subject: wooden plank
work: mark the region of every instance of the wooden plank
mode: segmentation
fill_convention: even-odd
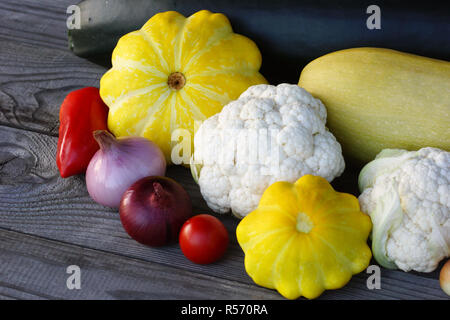
[[[0,229],[0,297],[7,299],[282,299],[276,292],[253,285],[182,270],[175,267],[146,262],[108,253],[53,241],[10,231]],[[399,276],[383,275],[383,295],[385,299],[414,298],[418,286],[405,289],[404,283],[421,285],[421,298],[445,298],[425,292],[430,284],[419,277],[404,274]],[[68,290],[66,286],[67,275],[66,268],[70,265],[78,265],[82,271],[82,290]],[[360,290],[349,290],[344,287],[341,298],[350,299],[374,299],[365,292],[362,296]],[[323,294],[322,299],[335,299],[333,290]],[[365,280],[357,276],[352,282],[362,284]]]
[[[91,200],[86,190],[84,176],[79,176],[63,179],[59,177],[55,161],[56,145],[57,139],[46,135],[0,126],[0,226],[6,228],[67,242],[141,258],[151,261],[157,261],[169,265],[175,262],[182,266],[188,266],[195,270],[201,270],[206,268],[191,263],[183,257],[176,244],[165,248],[148,248],[138,244],[129,238],[123,230],[117,211],[98,205]],[[235,277],[248,280],[242,268],[242,254],[233,236],[226,263],[220,262],[208,268],[210,274],[224,275],[229,274]],[[202,199],[197,187],[186,168],[172,167],[169,171],[169,176],[173,177],[187,189],[192,199],[196,213],[210,212]],[[228,216],[223,218],[232,236],[238,220]]]
[[[201,274],[247,284],[253,283],[245,272],[243,264],[243,254],[236,241],[235,230],[238,220],[229,216],[219,216],[228,229],[231,239],[230,248],[222,261],[209,265],[196,265],[184,258],[177,244],[161,248],[150,248],[139,244],[129,238],[122,228],[117,211],[96,204],[89,198],[82,175],[66,179],[60,178],[54,161],[57,138],[38,133],[0,126],[0,227],[88,248],[95,249],[137,259],[188,270],[194,274]],[[367,275],[362,273],[353,278],[349,284],[342,289],[325,293],[322,299],[385,299],[444,298],[445,294],[440,290],[437,278],[427,278],[417,275],[383,269],[382,290],[368,290],[366,286]],[[188,170],[182,167],[171,167],[168,175],[174,178],[184,186],[192,198],[195,213],[212,213],[206,206]]]
[[[36,47],[56,48],[63,49],[67,48],[67,33],[66,20],[69,15],[66,12],[68,5],[75,4],[79,1],[65,0],[60,0],[56,1],[48,0],[21,0],[20,2],[12,0],[2,0],[0,3],[0,15],[3,19],[0,19],[0,39],[5,40],[12,40],[21,43],[34,45]]]
[[[174,267],[132,259],[121,256],[89,249],[73,245],[65,244],[32,236],[28,236],[15,232],[0,229],[0,296],[12,299],[264,299],[281,299],[275,292],[251,285],[178,269]],[[69,265],[77,265],[81,271],[81,288],[69,290],[66,284],[69,275],[66,271]]]
[[[87,195],[83,176],[63,180],[58,175],[54,158],[56,147],[59,105],[69,91],[89,85],[96,86],[105,69],[74,56],[66,48],[65,10],[72,1],[44,1],[22,0],[20,4],[12,0],[3,0],[0,4],[0,40],[0,116],[0,134],[0,226],[6,228],[63,242],[75,243],[78,248],[90,248],[112,253],[126,260],[130,257],[142,261],[155,262],[159,265],[174,267],[182,273],[186,270],[196,282],[196,275],[215,277],[248,285],[252,284],[243,267],[243,254],[236,242],[234,231],[238,221],[230,216],[221,216],[232,237],[230,249],[222,261],[209,266],[194,265],[183,257],[177,245],[156,249],[144,247],[131,240],[122,229],[116,211],[95,204]],[[382,289],[370,291],[366,288],[367,275],[363,273],[354,277],[345,288],[324,293],[322,299],[388,299],[447,298],[439,288],[436,272],[429,274],[406,273],[382,269]],[[15,286],[26,279],[24,274],[14,274],[5,287],[10,288],[0,292],[1,298],[34,297],[51,298],[50,291],[37,289],[31,284],[22,288]],[[199,213],[211,213],[203,201],[196,185],[185,168],[173,167],[168,172],[187,189],[193,199],[195,211]],[[348,173],[333,183],[338,190],[357,194],[355,173]],[[16,251],[18,255],[10,256],[13,269],[28,256],[24,252]],[[17,248],[24,240],[18,235],[12,240]],[[110,274],[110,280],[121,276]],[[269,291],[266,297],[272,297],[273,293]],[[356,168],[349,172],[358,172]]]
[[[106,69],[73,55],[67,50],[60,50],[44,48],[37,48],[33,45],[11,41],[2,41],[0,48],[0,124],[57,136],[59,124],[59,108],[66,95],[73,90],[88,86],[99,86],[99,79]]]

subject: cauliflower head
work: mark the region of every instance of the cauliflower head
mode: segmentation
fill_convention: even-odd
[[[361,193],[359,200],[362,211],[370,215],[373,223],[372,240],[372,249],[375,258],[382,266],[393,269],[398,268],[404,271],[414,270],[421,272],[432,272],[441,260],[450,255],[450,153],[436,148],[424,148],[417,151],[410,151],[395,149],[385,149],[371,162],[364,167],[359,176],[359,186]]]
[[[281,84],[277,86],[267,85],[256,85],[249,88],[236,100],[226,105],[221,112],[209,118],[202,123],[195,135],[194,142],[194,153],[191,159],[191,168],[194,178],[199,184],[202,195],[211,209],[219,213],[225,213],[231,210],[235,216],[242,218],[256,208],[263,193],[268,186],[277,181],[294,182],[305,174],[320,175],[330,182],[342,173],[345,167],[341,146],[325,126],[326,120],[326,109],[322,102],[297,85]]]

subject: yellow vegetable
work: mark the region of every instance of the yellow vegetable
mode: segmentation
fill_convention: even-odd
[[[435,147],[450,151],[450,62],[442,61],[382,48],[354,48],[331,53],[314,60],[305,67],[300,76],[299,85],[321,100],[327,108],[328,118],[327,126],[341,144],[345,155],[361,162],[370,162],[382,149],[391,148],[417,150],[423,147]]]
[[[178,143],[176,136],[172,143],[171,134],[176,129],[187,129],[193,141],[195,120],[204,120],[220,111],[224,105],[235,99],[250,86],[268,82],[258,71],[261,64],[261,54],[253,41],[241,35],[233,33],[229,20],[222,14],[215,14],[204,9],[187,18],[176,12],[172,11],[156,14],[139,30],[127,34],[120,39],[112,55],[112,68],[100,80],[100,93],[102,98],[109,107],[108,128],[117,136],[137,135],[146,137],[159,145],[170,164],[172,146]]]
[[[366,242],[372,226],[370,218],[361,212],[357,198],[349,194],[336,192],[324,178],[306,174],[295,183],[281,182],[274,183],[264,192],[257,209],[245,217],[239,224],[236,232],[238,241],[245,254],[245,268],[250,277],[259,285],[276,290],[286,298],[293,299],[303,296],[310,299],[318,297],[324,290],[341,288],[351,279],[352,275],[360,272],[367,268],[371,258],[371,251]]]

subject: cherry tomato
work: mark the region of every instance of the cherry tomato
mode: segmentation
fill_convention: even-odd
[[[211,215],[205,214],[200,214],[187,220],[182,227],[179,236],[179,241],[181,249],[186,258],[197,264],[208,264],[216,261],[222,257],[228,247],[229,239],[228,231],[220,220]]]

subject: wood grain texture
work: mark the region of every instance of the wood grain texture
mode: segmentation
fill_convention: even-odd
[[[43,47],[57,49],[65,49],[67,46],[67,37],[66,20],[68,16],[66,13],[67,7],[72,4],[76,4],[78,0],[22,0],[18,1],[10,0],[2,0],[0,3],[0,40],[10,40],[24,44],[30,44],[38,48]]]
[[[279,295],[272,291],[235,281],[227,280],[166,266],[156,263],[150,263],[124,257],[113,254],[48,240],[32,236],[26,236],[16,232],[0,230],[0,276],[0,296],[12,299],[264,299],[280,299]],[[66,280],[70,276],[66,271],[69,265],[77,265],[81,271],[81,289],[67,289]]]
[[[88,86],[99,86],[99,79],[106,69],[73,55],[67,50],[43,48],[37,49],[34,45],[6,40],[1,41],[0,52],[0,124],[43,133],[57,137],[59,124],[59,108],[66,95],[71,91]]]
[[[194,264],[184,258],[177,244],[161,248],[150,248],[139,244],[129,238],[122,228],[117,211],[96,204],[89,197],[82,176],[63,179],[59,177],[54,158],[57,138],[39,133],[0,126],[0,228],[17,231],[83,247],[112,253],[126,257],[173,267],[193,273],[205,275],[251,285],[253,281],[246,275],[243,265],[243,254],[236,241],[235,230],[238,220],[229,216],[219,216],[226,226],[231,237],[230,249],[222,260],[211,265],[204,266]],[[367,275],[363,273],[354,277],[348,285],[342,289],[324,293],[322,299],[390,299],[445,298],[444,293],[440,290],[437,278],[427,278],[417,275],[383,269],[382,290],[368,290],[366,286]],[[194,211],[212,213],[206,206],[202,199],[198,189],[186,168],[178,167],[171,167],[168,173],[185,187],[194,202]],[[210,292],[204,292],[203,298],[212,297]]]
[[[88,195],[83,176],[60,179],[55,162],[59,107],[66,94],[75,89],[87,86],[96,86],[105,69],[73,55],[66,48],[65,11],[71,1],[3,0],[0,4],[0,137],[0,299],[102,298],[109,299],[191,298],[206,299],[231,298],[271,299],[280,297],[275,292],[255,286],[244,270],[243,254],[236,241],[235,230],[238,220],[230,216],[220,216],[231,236],[231,244],[226,256],[219,262],[206,266],[196,265],[184,258],[177,244],[162,248],[151,248],[143,246],[130,239],[121,226],[117,211],[95,204]],[[362,273],[354,277],[347,286],[339,290],[324,293],[320,299],[446,299],[445,294],[440,290],[436,272],[427,275],[382,269],[382,290],[368,290],[366,286],[367,274]],[[64,269],[68,263],[77,263],[91,274],[85,290],[68,293],[56,285],[48,284],[53,281],[65,283],[66,275]],[[191,196],[195,213],[212,213],[205,204],[197,187],[186,168],[171,167],[167,174],[181,183]],[[350,168],[344,176],[332,183],[338,190],[357,194],[356,183],[357,168]]]

